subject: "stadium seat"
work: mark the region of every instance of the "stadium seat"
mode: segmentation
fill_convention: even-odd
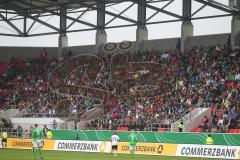
[[[198,133],[202,132],[202,129],[200,128],[194,128],[194,130],[193,128],[191,132]]]
[[[232,133],[237,133],[237,129],[233,129]]]
[[[234,133],[240,133],[240,129],[236,129],[235,128]]]
[[[167,131],[163,128],[158,128],[158,132],[164,132]]]

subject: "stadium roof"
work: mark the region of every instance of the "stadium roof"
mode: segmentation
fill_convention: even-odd
[[[84,4],[87,5],[96,5],[97,3],[97,1],[93,0],[3,0],[3,1],[0,5],[0,6],[2,9],[11,8],[16,8],[21,9],[26,11],[30,11],[33,13],[39,12],[43,9],[41,8],[56,10],[59,6],[63,6],[70,9],[77,8],[85,7]],[[125,0],[106,0],[105,3],[109,4],[122,2]]]
[[[125,16],[124,13],[128,10],[135,5],[142,5],[148,9],[153,11],[153,14],[146,18],[145,25],[163,23],[176,22],[185,20],[184,13],[180,14],[173,11],[168,11],[167,8],[172,2],[180,0],[146,0],[146,3],[140,4],[141,0],[0,0],[0,23],[6,23],[10,30],[12,30],[16,33],[0,33],[0,35],[24,37],[44,35],[59,34],[62,30],[60,24],[51,24],[40,18],[48,16],[55,16],[59,17],[59,21],[62,18],[71,21],[70,24],[67,24],[65,32],[67,33],[72,32],[78,32],[83,31],[96,30],[99,28],[98,24],[91,23],[80,18],[88,12],[92,11],[101,12],[112,17],[112,19],[105,23],[104,29],[113,28],[135,26],[139,25],[138,19],[131,16]],[[193,1],[203,4],[199,8],[191,13],[189,20],[193,20],[220,17],[236,15],[240,15],[239,6],[235,7],[230,7],[228,6],[213,0],[183,0],[190,4]],[[200,17],[195,17],[196,13],[201,12],[206,6],[214,8],[224,12],[223,14],[217,15],[208,15]],[[36,23],[43,25],[51,30],[44,33],[37,33],[32,34],[31,30]],[[162,21],[151,21],[152,18],[158,14],[159,12],[172,17],[171,19]],[[124,2],[129,2],[126,4],[126,8],[118,8],[119,12],[117,13],[107,9],[108,7],[115,6]],[[81,28],[73,30],[68,29],[76,23],[79,23],[88,27],[89,28]],[[113,21],[120,20],[128,23],[121,23],[121,25],[111,25]],[[99,3],[103,3],[106,5],[106,9],[103,10],[97,6]],[[21,25],[13,24],[17,20],[22,20],[23,22]],[[76,17],[70,16],[71,13],[77,13],[80,14]],[[154,5],[158,3],[165,3],[164,6]],[[29,24],[28,20],[31,20],[29,27],[27,24]]]

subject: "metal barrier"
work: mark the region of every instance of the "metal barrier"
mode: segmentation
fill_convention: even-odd
[[[56,118],[54,117],[61,118],[66,118],[70,117],[71,114],[66,114],[60,113],[56,114],[44,113],[20,113],[18,114],[14,117],[19,118],[31,118],[29,117],[33,118],[31,117],[36,118],[42,118],[46,117],[47,118]]]
[[[20,131],[19,129],[9,128],[0,128],[0,134],[1,136],[3,132],[6,132],[8,134],[8,138],[31,138],[31,134],[28,130],[28,132],[22,131],[24,130]]]
[[[162,129],[162,131],[171,131],[171,123],[151,123],[150,126],[150,131],[158,131],[158,129]]]

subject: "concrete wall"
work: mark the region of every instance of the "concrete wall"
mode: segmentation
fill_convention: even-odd
[[[144,46],[145,49],[154,49],[158,50],[167,49],[175,49],[176,47],[177,42],[178,38],[173,38],[169,39],[162,39],[150,40],[143,42],[145,43]]]
[[[189,42],[189,46],[200,45],[205,45],[203,46],[218,44],[222,45],[227,43],[227,40],[229,36],[229,34],[216,34],[214,35],[209,35],[197,36],[191,37]]]
[[[95,45],[86,45],[84,46],[79,46],[69,47],[66,49],[70,50],[75,54],[94,54],[95,52]]]
[[[0,47],[0,62],[7,62],[12,58],[10,57],[15,57],[32,58],[39,57],[41,52],[43,49],[43,47]],[[54,57],[57,56],[58,51],[57,48],[51,47],[45,47],[48,52],[48,53],[50,57]]]
[[[31,127],[29,126],[34,126],[34,124],[38,124],[39,126],[39,128],[43,128],[46,124],[48,128],[52,129],[53,125],[53,121],[55,120],[58,125],[59,128],[59,124],[60,124],[65,121],[58,118],[11,118],[11,123],[12,123],[14,128],[17,128],[18,124],[19,125],[24,129],[28,129]]]
[[[28,57],[32,58],[33,57],[38,57],[42,51],[43,47],[0,47],[0,63],[7,62],[9,61],[12,56],[20,56],[25,58]],[[213,35],[195,36],[188,39],[190,44],[187,46],[202,45],[222,44],[226,44],[229,34],[217,34]],[[144,48],[147,49],[155,49],[159,50],[166,49],[175,49],[176,47],[177,42],[178,38],[169,38],[171,39],[167,39],[149,40],[144,42]],[[75,54],[94,54],[95,52],[95,45],[87,45],[85,46],[68,47],[65,51],[66,53],[69,49]],[[49,57],[57,57],[58,55],[58,49],[55,47],[46,47],[47,52],[48,50]],[[133,42],[134,44],[132,50],[136,49],[135,48],[135,42]]]
[[[0,113],[0,118],[2,118],[8,120],[9,120],[13,117],[19,113],[19,109],[9,109],[5,111],[1,114]]]
[[[206,35],[190,37],[189,40],[189,45],[187,46],[191,47],[195,45],[202,45],[207,46],[209,45],[220,44],[222,45],[227,43],[227,41],[229,34],[216,34],[212,35]],[[180,37],[176,38],[164,39],[151,40],[145,41],[145,48],[152,49],[162,50],[163,49],[175,49],[177,44],[177,41]]]

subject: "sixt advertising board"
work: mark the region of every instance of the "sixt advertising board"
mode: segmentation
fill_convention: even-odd
[[[184,144],[180,144],[177,146],[177,150],[176,155],[178,156],[195,157],[210,158],[214,158],[231,159],[240,159],[240,146],[230,146],[212,145],[194,145]]]
[[[153,143],[137,143],[136,145],[136,149],[135,153],[137,154],[150,155],[164,155],[175,156],[177,148],[177,145],[175,144],[171,144]],[[129,143],[127,142],[119,142],[118,145],[118,153],[130,153],[129,148]]]
[[[64,151],[73,151],[90,152],[110,152],[111,147],[111,143],[110,142],[102,141],[80,141],[72,140],[74,141],[66,140],[56,140],[54,146],[53,150]]]

